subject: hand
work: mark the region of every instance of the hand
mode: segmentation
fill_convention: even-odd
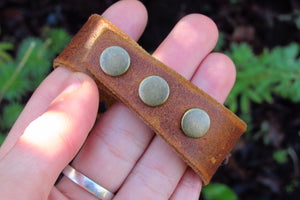
[[[95,123],[99,103],[97,86],[90,77],[82,73],[76,73],[63,68],[56,68],[42,83],[35,92],[12,128],[0,151],[0,199],[97,199],[65,177],[54,186],[56,180],[62,170],[73,159],[72,166],[82,173],[110,191],[116,194],[115,199],[198,199],[201,188],[201,180],[163,140],[157,136],[138,118],[126,107],[119,102],[114,105]],[[211,53],[218,39],[218,30],[212,20],[200,14],[192,14],[181,19],[169,35],[152,55],[157,58],[219,101],[223,103],[233,85],[235,77],[235,68],[231,60],[223,54],[217,53]],[[103,16],[120,28],[135,40],[139,38],[145,27],[147,19],[147,12],[143,5],[137,1],[127,0],[118,2],[104,12]]]

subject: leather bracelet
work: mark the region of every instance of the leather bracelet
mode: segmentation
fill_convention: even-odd
[[[132,39],[107,20],[98,15],[92,15],[86,23],[63,51],[54,61],[54,67],[62,66],[86,73],[95,79],[100,91],[100,99],[105,99],[106,103],[110,105],[116,100],[120,101],[136,113],[153,131],[164,139],[182,158],[201,178],[204,184],[208,184],[215,172],[227,155],[232,149],[239,138],[246,129],[246,124],[221,104],[177,73],[150,55]],[[123,72],[115,74],[106,71],[105,66],[114,55],[115,51],[124,57],[119,58],[119,65],[124,64],[128,58],[130,59]],[[165,98],[159,103],[147,103],[148,99],[157,97],[151,93],[154,87],[154,92],[161,91]],[[201,137],[187,136],[190,130],[185,130],[184,125],[189,129],[190,127],[196,127],[196,132],[203,128],[203,133]],[[155,77],[154,85],[144,91],[146,100],[143,99],[143,94],[144,82],[148,77]],[[201,111],[205,114],[196,114],[200,119],[193,120],[193,115],[190,117],[188,111],[194,110]],[[161,79],[164,86],[157,85]],[[108,64],[108,67],[115,64],[113,58],[112,64]],[[187,125],[184,124],[187,119]],[[151,95],[147,94],[149,91]]]

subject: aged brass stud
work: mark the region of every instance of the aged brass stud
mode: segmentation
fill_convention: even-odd
[[[153,75],[155,76],[150,76],[146,78],[140,83],[139,90],[139,96],[144,103],[150,106],[157,106],[161,105],[168,99],[170,91],[169,90],[169,86],[168,84],[162,77]]]
[[[125,73],[128,69],[130,65],[130,57],[128,53],[124,48],[117,46],[110,46],[103,51],[100,57],[100,66],[103,71],[107,74],[113,76],[119,76]]]
[[[188,137],[197,138],[204,136],[206,134],[210,127],[210,118],[208,114],[203,110],[198,108],[193,108],[187,111],[186,111],[181,120],[181,127],[183,131]]]

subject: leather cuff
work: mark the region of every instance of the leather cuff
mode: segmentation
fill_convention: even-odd
[[[84,72],[94,78],[100,90],[100,99],[104,99],[109,106],[115,100],[120,101],[127,106],[139,116],[153,131],[164,139],[182,158],[201,178],[204,184],[208,184],[213,175],[227,155],[232,149],[239,138],[246,129],[246,124],[221,104],[177,73],[150,55],[144,50],[132,39],[104,18],[98,15],[92,15],[89,19],[64,50],[54,61],[54,67],[63,66],[78,71]],[[152,76],[156,76],[162,78],[168,84],[169,92],[166,100],[159,105],[149,106],[143,100],[139,91],[142,83],[146,78]],[[127,71],[120,75],[112,75],[104,71],[100,63],[100,58],[104,51],[113,46],[120,47],[126,51],[130,59],[130,63]],[[187,111],[194,108],[200,109],[207,114],[210,123],[207,132],[201,137],[197,138],[187,136],[184,132],[182,126],[183,117]],[[199,127],[199,123],[194,126]]]

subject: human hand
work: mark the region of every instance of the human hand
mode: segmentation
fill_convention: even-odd
[[[115,199],[198,199],[201,188],[201,180],[163,140],[157,136],[133,113],[121,103],[116,103],[95,123],[98,108],[99,96],[97,87],[93,80],[83,73],[74,72],[58,67],[43,82],[35,92],[11,130],[0,150],[0,199],[96,199],[93,195],[87,192],[65,177],[54,187],[55,182],[60,173],[69,162],[74,158],[72,164],[74,168],[115,194]],[[234,82],[235,76],[235,68],[231,60],[223,54],[217,53],[211,53],[218,39],[218,32],[214,23],[208,18],[199,14],[194,14],[185,17],[177,24],[169,35],[152,55],[157,58],[219,101],[223,103]],[[135,40],[139,38],[145,27],[147,19],[147,13],[142,4],[137,1],[129,0],[118,2],[109,8],[103,15]]]

